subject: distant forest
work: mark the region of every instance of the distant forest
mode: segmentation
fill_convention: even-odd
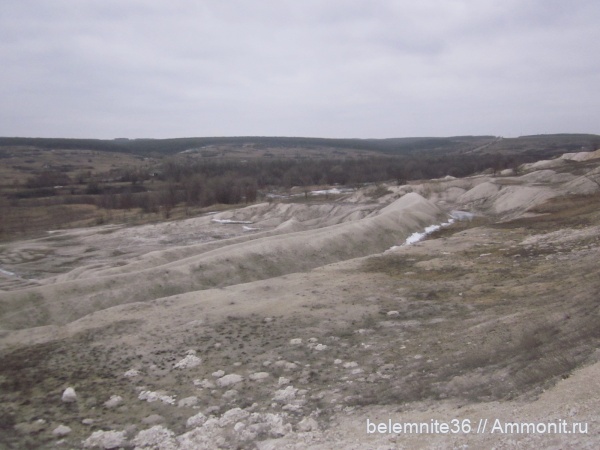
[[[439,138],[416,138],[375,140],[294,138],[199,138],[156,140],[96,140],[24,138],[0,138],[0,163],[8,157],[19,153],[19,148],[56,149],[69,149],[131,153],[141,163],[135,167],[115,167],[106,172],[49,166],[24,173],[22,180],[2,187],[0,233],[8,236],[29,230],[43,230],[50,226],[67,226],[71,223],[114,221],[111,211],[120,210],[122,219],[155,214],[166,218],[192,215],[214,205],[239,205],[270,199],[269,194],[285,192],[296,186],[306,193],[316,186],[340,185],[357,187],[369,183],[392,182],[401,185],[414,180],[438,178],[448,175],[461,177],[485,171],[492,173],[566,152],[596,149],[600,141],[596,135],[548,135],[506,139],[487,136]],[[303,155],[303,150],[314,149],[311,157]],[[55,211],[51,225],[47,223],[50,211]],[[152,165],[145,164],[146,159],[154,161]]]
[[[206,137],[163,139],[117,139],[109,140],[87,139],[41,138],[0,137],[0,146],[30,146],[49,149],[85,149],[101,151],[126,152],[143,155],[172,155],[193,148],[198,148],[216,145],[230,145],[237,146],[245,144],[275,148],[301,147],[299,148],[325,147],[335,149],[355,149],[375,151],[390,154],[403,154],[422,151],[452,151],[476,146],[494,139],[494,136],[467,136],[446,138],[428,137],[379,139],[343,139],[288,137]]]
[[[582,147],[591,149],[600,145],[600,136],[592,134],[551,134],[549,135],[536,135],[502,139],[500,144],[496,145],[497,137],[491,136],[418,137],[379,139],[346,139],[291,137],[203,137],[160,139],[129,139],[125,138],[108,140],[91,139],[43,138],[9,137],[0,137],[0,148],[4,146],[28,146],[49,149],[84,149],[101,151],[124,152],[148,156],[155,155],[173,155],[188,149],[219,145],[240,146],[246,144],[252,144],[258,147],[283,148],[307,148],[318,147],[336,149],[349,149],[374,151],[392,155],[420,154],[425,153],[446,154],[469,151],[488,144],[495,144],[489,149],[519,153],[524,152],[535,155],[554,150],[569,151],[579,151]]]

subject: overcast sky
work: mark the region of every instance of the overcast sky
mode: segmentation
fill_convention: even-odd
[[[370,138],[483,134],[507,136],[544,133],[575,132],[600,133],[600,0],[221,0],[3,0],[0,6],[0,136],[114,138],[260,135]]]

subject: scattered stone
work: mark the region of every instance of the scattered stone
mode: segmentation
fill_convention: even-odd
[[[223,448],[233,448],[229,445],[227,445],[227,441],[220,428],[217,419],[208,419],[201,427],[197,427],[188,432],[177,437],[179,448],[184,449],[195,450]]]
[[[237,374],[231,374],[223,376],[216,381],[217,385],[221,387],[225,387],[233,385],[243,381],[243,377]]]
[[[192,382],[195,386],[207,389],[214,389],[216,386],[213,382],[207,379],[199,380],[201,379],[197,379]]]
[[[225,374],[226,373],[222,370],[219,370],[212,373],[212,376],[216,378],[220,378],[224,376]]]
[[[289,379],[285,377],[279,377],[278,381],[278,385],[280,386],[291,383],[290,382],[290,379]]]
[[[132,441],[136,448],[143,449],[175,450],[178,446],[176,441],[174,438],[174,433],[170,430],[161,425],[156,425],[149,429],[140,431]]]
[[[317,344],[314,348],[314,350],[318,351],[322,351],[326,349],[327,349],[327,345],[323,344]]]
[[[302,339],[300,338],[295,338],[290,340],[290,345],[301,345],[302,343]]]
[[[143,391],[139,393],[138,399],[145,400],[150,403],[157,401],[160,401],[167,404],[171,404],[171,405],[175,404],[175,400],[174,396],[169,396],[158,392],[148,391]]]
[[[62,401],[65,403],[72,403],[77,401],[77,396],[75,391],[73,387],[70,387],[66,388],[62,395]]]
[[[207,419],[205,415],[203,413],[199,412],[199,413],[187,419],[186,424],[187,428],[193,428],[202,426],[205,423]]]
[[[67,435],[71,433],[72,429],[69,427],[64,425],[60,425],[54,429],[52,433],[54,435],[58,437],[62,437]]]
[[[219,413],[217,412],[221,409],[220,408],[219,406],[211,406],[206,409],[205,414],[210,415],[214,413]]]
[[[265,379],[269,377],[271,375],[267,372],[258,372],[254,373],[249,376],[250,380],[255,381],[260,381]]]
[[[302,399],[296,399],[291,402],[283,406],[282,409],[285,411],[289,411],[294,413],[298,413],[301,412],[302,408],[306,403],[306,400]]]
[[[134,378],[140,376],[140,371],[136,369],[131,369],[124,373],[124,376],[127,378]]]
[[[283,422],[283,418],[277,414],[267,413],[259,415],[260,422],[249,426],[249,431],[252,431],[258,434],[265,433],[274,438],[278,438],[283,437],[292,431],[292,427],[290,423],[284,424]]]
[[[225,412],[219,420],[219,427],[225,427],[241,421],[247,418],[250,414],[250,413],[238,407],[239,408],[234,408],[229,410]]]
[[[174,365],[175,370],[176,369],[183,369],[196,367],[200,365],[202,361],[201,358],[198,357],[192,354],[188,354],[187,356]]]
[[[104,402],[104,406],[107,408],[115,408],[123,403],[123,398],[120,396],[116,395],[112,395],[108,401]]]
[[[87,418],[85,419],[83,419],[81,423],[85,425],[93,425],[95,421],[93,420],[95,419]]]
[[[318,339],[313,337],[314,338],[309,338],[308,341],[310,343],[317,343],[318,341]]]
[[[222,344],[220,343],[215,343],[214,346],[215,349],[220,349],[222,346]]]
[[[319,431],[319,427],[318,423],[314,418],[310,417],[306,417],[296,425],[297,430],[301,432]]]
[[[273,398],[273,401],[281,403],[286,403],[292,401],[296,396],[298,389],[294,388],[294,387],[290,385],[283,389],[277,390]]]
[[[152,414],[142,419],[141,422],[145,425],[157,425],[165,422],[165,420],[163,416],[156,414]]]
[[[353,361],[354,362],[347,362],[343,364],[343,367],[346,368],[351,368],[358,367],[358,363]]]
[[[233,389],[227,391],[223,394],[223,398],[227,399],[231,399],[236,397],[239,394],[237,390]]]
[[[240,362],[236,362],[232,364],[234,365],[232,366],[238,367],[242,365],[242,363]]]
[[[395,317],[400,315],[399,311],[389,311],[388,313],[387,311],[387,316],[390,317]]]
[[[178,401],[178,407],[192,407],[196,406],[199,402],[199,401],[198,397],[194,396],[190,396],[182,399]]]
[[[105,431],[99,430],[91,434],[83,443],[83,448],[91,448],[112,449],[127,446],[126,431]]]
[[[338,365],[342,363],[342,360],[340,359],[335,359],[334,362],[334,364]]]

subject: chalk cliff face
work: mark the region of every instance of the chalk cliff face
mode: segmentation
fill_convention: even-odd
[[[132,228],[104,227],[57,232],[45,239],[7,243],[0,254],[0,410],[4,419],[0,442],[12,446],[53,446],[60,438],[73,448],[358,448],[471,446],[475,449],[506,446],[598,448],[599,434],[491,434],[494,421],[544,423],[561,420],[598,426],[596,412],[600,406],[598,347],[600,224],[600,161],[592,155],[575,155],[522,166],[516,175],[447,178],[402,186],[387,186],[388,194],[374,198],[366,188],[314,203],[273,202],[182,221]],[[366,423],[386,423],[467,420],[474,428],[487,418],[488,432],[414,435],[369,433]],[[410,246],[402,245],[408,237],[449,219],[451,213],[458,220]],[[77,256],[77,268],[65,271],[63,266]],[[62,397],[68,388],[78,393],[67,402]]]

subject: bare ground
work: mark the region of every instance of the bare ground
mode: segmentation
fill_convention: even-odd
[[[0,295],[0,443],[7,448],[79,448],[94,445],[93,432],[123,430],[123,441],[115,447],[173,448],[597,448],[600,443],[598,382],[600,351],[599,305],[600,197],[581,177],[596,181],[598,170],[589,163],[570,172],[534,171],[524,176],[435,181],[390,189],[391,193],[375,199],[360,191],[334,201],[305,205],[267,204],[187,221],[132,228],[105,227],[53,233],[42,239],[9,243],[0,250],[0,267],[6,271]],[[490,421],[486,432],[435,434],[367,433],[367,422],[384,423],[469,420],[475,429],[480,419]],[[560,421],[588,423],[588,434],[491,433],[494,420],[505,422],[555,423]],[[420,243],[386,250],[425,226],[443,221],[451,209],[469,210],[477,216],[442,229]],[[201,358],[201,364],[186,369],[174,366],[188,355]],[[60,396],[69,385],[77,391],[77,402],[63,403]],[[252,222],[250,232],[241,224],[213,223],[212,218]],[[208,421],[186,427],[187,419],[201,412]],[[228,386],[222,376],[238,374],[242,379]],[[63,437],[52,433],[61,424],[72,430]],[[104,405],[114,394],[123,398],[118,406]],[[148,391],[157,393],[157,401],[146,401]],[[143,433],[154,425],[155,440]]]

